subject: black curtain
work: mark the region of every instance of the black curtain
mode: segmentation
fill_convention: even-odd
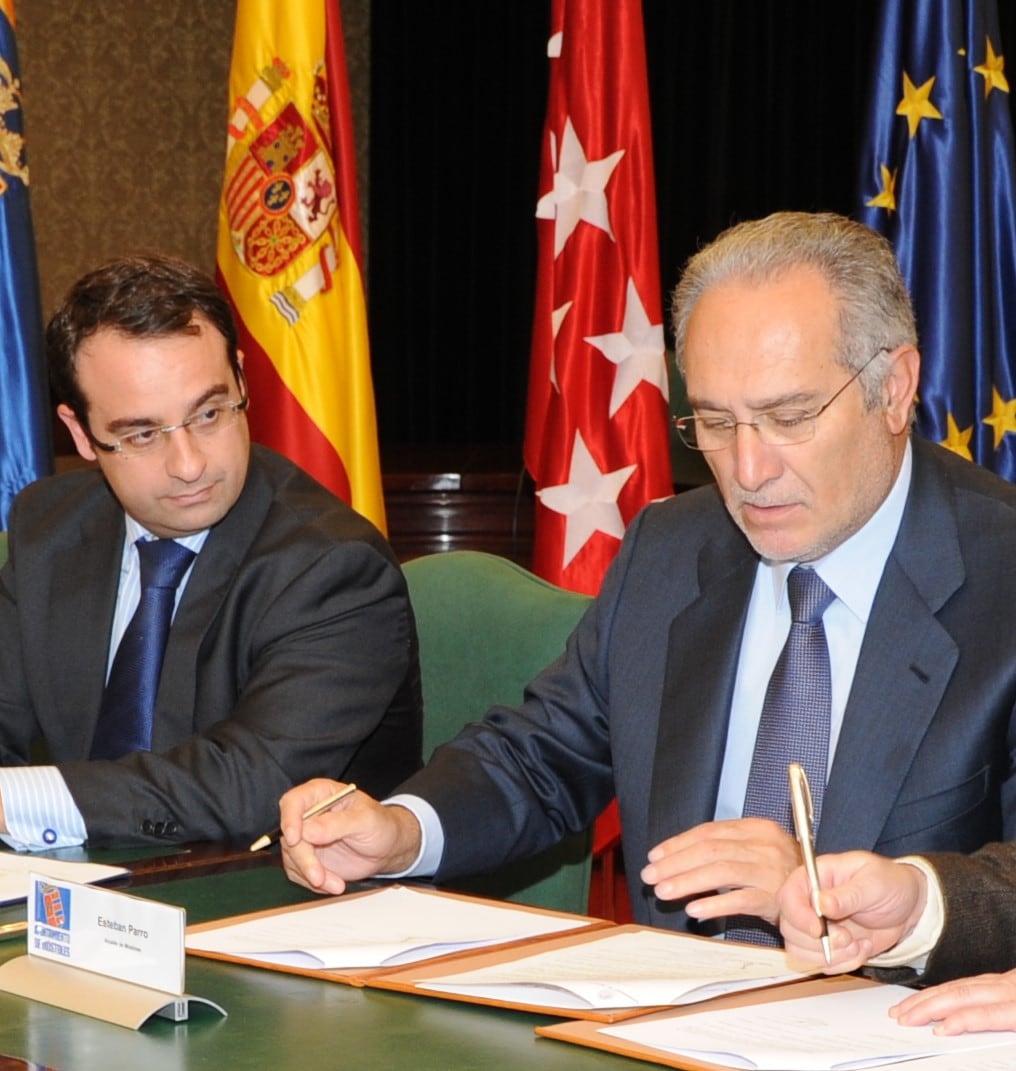
[[[533,301],[538,165],[547,88],[549,0],[376,0],[372,8],[370,246],[370,327],[383,463],[444,450],[464,471],[488,447],[500,458],[520,461]],[[731,222],[782,209],[851,211],[878,0],[643,0],[653,121],[662,281],[671,290],[687,257]],[[1003,44],[1016,42],[1016,5],[999,3]]]
[[[396,444],[413,447],[520,443],[524,417],[527,355],[531,325],[539,151],[547,86],[548,3],[511,0],[448,3],[431,0],[378,0],[372,8],[369,289],[371,343],[383,466]]]

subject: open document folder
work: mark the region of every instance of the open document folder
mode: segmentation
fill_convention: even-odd
[[[954,1071],[992,1067],[994,1055],[1013,1050],[1016,1034],[1001,1032],[938,1037],[930,1027],[901,1027],[887,1012],[913,990],[842,978],[793,986],[754,997],[741,1004],[726,1002],[701,1010],[656,1014],[605,1027],[587,1023],[569,1023],[537,1028],[537,1034],[686,1069],[734,1068],[755,1071],[844,1071],[898,1064],[907,1071]]]
[[[85,884],[94,884],[125,875],[129,872],[125,867],[82,862],[71,862],[34,855],[0,851],[0,904],[8,904],[26,900],[29,887],[29,875],[33,872],[55,879]]]
[[[284,967],[324,970],[389,967],[470,949],[539,937],[591,925],[593,920],[578,916],[413,888],[397,886],[333,899],[320,904],[262,913],[253,917],[223,920],[190,929],[185,943],[188,951]]]
[[[599,932],[581,941],[525,955],[517,949],[512,957],[496,964],[416,981],[417,989],[446,993],[491,998],[506,1002],[579,1009],[640,1008],[694,1003],[727,993],[802,978],[801,973],[790,970],[783,950],[697,938],[683,934],[646,928],[621,928]]]
[[[373,977],[370,985],[483,1003],[586,1017],[585,1013],[618,1009],[643,1009],[700,1002],[725,994],[798,980],[806,976],[790,969],[783,950],[725,942],[635,925],[625,925],[568,935],[525,946],[472,955],[438,965],[411,967]]]

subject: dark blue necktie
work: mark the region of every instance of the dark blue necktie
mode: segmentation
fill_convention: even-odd
[[[138,606],[120,642],[107,683],[91,751],[92,759],[114,759],[133,752],[150,750],[155,702],[175,600],[176,588],[194,557],[194,552],[169,538],[150,541],[138,540],[136,544],[139,556],[141,593]]]
[[[788,576],[787,588],[792,620],[790,631],[767,687],[746,789],[743,817],[769,817],[792,834],[793,826],[789,794],[788,765],[794,761],[805,768],[812,791],[816,829],[819,822],[827,775],[831,697],[831,677],[829,656],[822,616],[836,596],[813,570],[797,565]],[[744,925],[726,927],[729,938],[763,944],[781,944],[776,929],[755,918]]]

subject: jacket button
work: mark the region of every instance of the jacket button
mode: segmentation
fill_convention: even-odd
[[[150,835],[154,833],[154,823],[149,819],[145,819],[142,823],[141,828],[141,832],[147,835]]]
[[[153,831],[155,836],[160,837],[164,836],[165,828],[165,823],[161,821],[157,821],[154,825]]]
[[[177,834],[179,830],[178,822],[171,820],[165,823],[165,834],[168,836],[173,836]]]

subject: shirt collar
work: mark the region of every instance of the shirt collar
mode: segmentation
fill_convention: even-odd
[[[124,554],[125,558],[135,542],[140,539],[147,541],[157,538],[132,517],[125,513],[125,531]],[[211,530],[206,529],[196,533],[179,537],[175,541],[191,550],[196,554],[201,550]]]
[[[810,564],[842,603],[863,623],[867,622],[886,562],[896,538],[903,516],[912,476],[912,447],[908,439],[899,472],[889,493],[870,519],[855,533],[825,556]],[[780,608],[786,596],[786,577],[798,562],[762,563],[772,577],[774,605]]]

